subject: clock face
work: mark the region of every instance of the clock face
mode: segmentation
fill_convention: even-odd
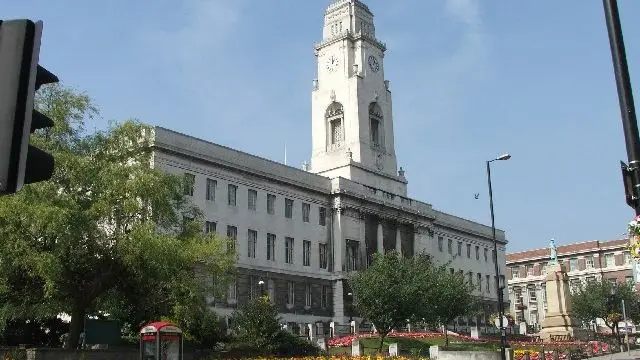
[[[379,170],[382,170],[384,167],[384,159],[382,154],[378,154],[376,158],[376,165]]]
[[[338,68],[339,62],[338,58],[334,55],[332,55],[327,59],[327,63],[326,66],[329,71],[334,71]]]
[[[370,55],[368,58],[368,64],[370,68],[373,72],[378,72],[380,69],[380,65],[377,59],[374,55]]]

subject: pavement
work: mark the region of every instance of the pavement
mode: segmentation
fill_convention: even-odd
[[[605,355],[590,358],[590,359],[605,360],[640,360],[640,349],[634,349],[636,350],[631,350],[630,353],[624,352]]]

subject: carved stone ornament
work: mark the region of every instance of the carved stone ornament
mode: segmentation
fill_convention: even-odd
[[[398,171],[398,175],[399,177],[403,177],[405,176],[405,172],[403,168],[404,167],[400,167]]]
[[[360,218],[360,214],[358,210],[352,208],[344,207],[341,213],[348,217],[355,219],[359,219]]]
[[[418,234],[423,235],[427,234],[431,237],[435,236],[434,235],[434,231],[433,228],[429,226],[419,225],[417,226],[416,226],[415,230]]]
[[[351,160],[352,160],[353,153],[352,152],[349,147],[346,153],[348,159]]]
[[[378,102],[379,95],[377,91],[375,91],[373,97],[372,96],[372,101],[376,102],[377,100]]]
[[[330,97],[331,102],[335,102],[336,100],[336,95],[334,90],[331,90]]]

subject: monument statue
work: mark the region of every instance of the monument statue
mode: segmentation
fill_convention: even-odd
[[[544,341],[548,341],[558,335],[565,336],[578,340],[586,338],[586,330],[582,329],[581,322],[573,316],[572,312],[570,288],[566,269],[558,261],[557,246],[552,238],[549,244],[550,258],[545,277],[545,284],[547,304],[547,311],[544,319],[541,324],[542,328],[539,335]]]
[[[549,246],[550,250],[550,254],[551,264],[556,264],[558,263],[557,258],[557,248],[554,239],[551,239],[550,242]]]

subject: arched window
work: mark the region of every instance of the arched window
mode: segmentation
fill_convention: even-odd
[[[382,147],[384,143],[384,135],[383,116],[381,107],[375,101],[369,105],[370,132],[370,140],[373,147]]]
[[[334,101],[328,107],[325,114],[326,122],[328,130],[328,143],[331,148],[335,148],[340,147],[344,140],[344,113],[342,104]]]

